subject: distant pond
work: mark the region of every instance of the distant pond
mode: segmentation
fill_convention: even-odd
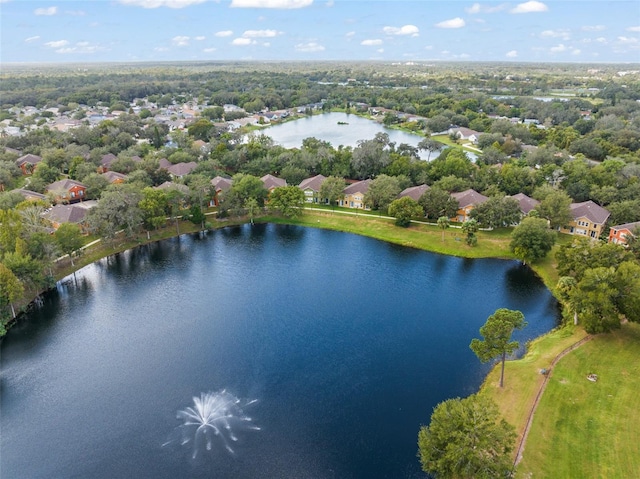
[[[433,254],[344,233],[280,225],[247,225],[198,235],[180,237],[141,247],[102,260],[63,280],[38,308],[11,330],[1,345],[1,439],[2,476],[9,478],[319,478],[423,478],[416,455],[417,429],[428,422],[434,405],[445,399],[477,391],[490,366],[481,364],[468,347],[487,317],[500,307],[522,310],[529,325],[515,336],[523,343],[552,329],[559,321],[557,301],[531,271],[513,260],[471,260]]]
[[[391,142],[395,142],[396,146],[403,143],[416,147],[425,136],[408,133],[404,131],[388,128],[380,123],[352,114],[337,112],[331,112],[301,118],[294,121],[290,121],[265,128],[262,132],[273,139],[277,143],[286,148],[300,148],[305,138],[312,137],[329,142],[336,149],[340,146],[356,147],[359,140],[372,140],[378,132],[388,134]],[[420,152],[422,159],[427,159],[428,152]],[[431,153],[430,159],[437,157],[438,153]]]

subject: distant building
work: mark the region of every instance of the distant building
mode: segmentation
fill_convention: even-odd
[[[618,244],[627,246],[629,238],[636,238],[640,229],[640,221],[636,222],[628,223],[625,224],[613,226],[610,229],[608,241],[610,243]]]
[[[529,212],[537,207],[540,203],[540,202],[522,193],[517,194],[510,197],[518,201],[521,211],[525,216],[529,214]]]
[[[27,154],[22,156],[16,160],[16,164],[22,171],[23,175],[28,175],[32,174],[36,167],[42,160],[41,156],[31,154]]]

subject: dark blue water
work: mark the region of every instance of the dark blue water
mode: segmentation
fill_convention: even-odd
[[[482,365],[467,346],[487,317],[500,307],[522,310],[530,326],[515,335],[521,343],[551,329],[558,319],[555,300],[529,270],[512,261],[458,259],[400,247],[354,235],[296,227],[265,225],[215,231],[204,237],[185,236],[129,251],[86,267],[47,297],[44,305],[11,330],[2,345],[0,478],[382,478],[423,477],[416,457],[418,428],[429,421],[433,407],[443,399],[475,393],[490,366]],[[233,453],[229,453],[215,436],[210,451],[201,446],[193,459],[194,445],[172,441],[180,430],[176,412],[193,405],[192,396],[224,389],[244,402],[258,400],[242,410],[260,431],[233,422]]]

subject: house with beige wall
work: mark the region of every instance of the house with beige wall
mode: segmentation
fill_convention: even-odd
[[[578,236],[583,236],[594,240],[599,238],[607,220],[610,215],[609,211],[590,200],[578,203],[571,203],[570,208],[573,219],[566,227],[560,228],[560,232]]]
[[[372,179],[366,179],[368,180],[359,181],[348,186],[343,190],[344,198],[339,201],[339,205],[350,208],[361,209],[371,209],[365,205],[364,198],[369,188]]]

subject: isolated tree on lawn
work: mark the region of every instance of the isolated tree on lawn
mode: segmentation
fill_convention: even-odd
[[[497,406],[490,398],[476,394],[463,399],[457,398],[444,401],[435,407],[428,427],[424,426],[420,429],[418,437],[418,453],[423,471],[434,475],[438,478],[446,478],[459,479],[463,478],[490,479],[511,477],[513,466],[511,454],[516,436],[514,428],[504,420],[500,418]]]
[[[462,232],[467,235],[465,240],[468,246],[473,246],[477,245],[477,238],[476,234],[479,228],[478,222],[474,219],[466,220],[462,225]]]
[[[513,310],[502,308],[495,311],[487,320],[484,325],[480,328],[480,332],[484,339],[482,340],[475,338],[470,342],[470,347],[482,362],[487,362],[497,357],[501,357],[501,366],[500,387],[503,388],[504,378],[504,367],[507,354],[513,353],[519,346],[519,342],[515,341],[511,341],[511,336],[514,330],[524,328],[527,324],[521,311]]]
[[[444,243],[445,235],[445,230],[450,227],[450,220],[447,216],[442,216],[438,218],[437,223],[438,227],[442,230],[442,240]]]

